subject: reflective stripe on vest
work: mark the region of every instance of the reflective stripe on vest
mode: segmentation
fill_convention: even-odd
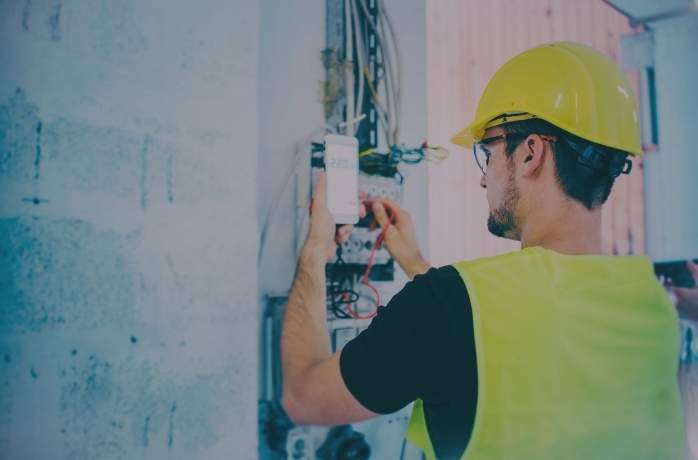
[[[472,308],[478,372],[478,399],[475,421],[470,441],[461,458],[465,460],[622,459],[672,460],[683,458],[684,434],[677,380],[679,345],[678,318],[670,300],[654,276],[650,262],[645,257],[570,256],[535,247],[503,255],[454,264],[466,284]],[[429,460],[436,458],[426,425],[421,401],[416,401],[407,431],[408,440],[422,449]]]

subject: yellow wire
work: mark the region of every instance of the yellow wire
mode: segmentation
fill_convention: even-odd
[[[439,162],[446,160],[449,157],[450,153],[445,147],[441,146],[429,146],[424,149],[429,152],[428,159],[432,161]]]
[[[373,85],[371,80],[371,76],[369,73],[368,65],[363,67],[363,72],[366,77],[366,81],[371,92],[374,100],[376,103],[380,103],[378,102],[379,100],[378,95]]]
[[[359,157],[362,157],[373,153],[373,148],[369,148],[364,150],[360,152],[359,153]]]

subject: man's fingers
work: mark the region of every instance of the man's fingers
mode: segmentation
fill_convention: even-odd
[[[391,199],[387,197],[381,197],[380,200],[382,202],[389,207],[394,209],[398,209],[400,207],[399,206],[396,202]]]
[[[698,284],[698,264],[694,263],[692,260],[688,260],[687,263],[687,267],[693,276],[693,277],[697,284]]]
[[[375,201],[372,205],[372,210],[378,224],[383,228],[390,224],[390,220],[386,212],[384,205],[379,201]]]
[[[367,212],[365,204],[362,202],[361,201],[359,208],[359,218],[363,218],[366,216]]]
[[[384,207],[388,209],[389,215],[392,216],[392,221],[399,227],[403,224],[411,224],[411,217],[409,213],[402,208],[396,202],[391,199],[387,198],[380,198],[381,201]]]
[[[315,189],[313,195],[313,199],[312,203],[313,209],[326,205],[327,178],[325,172],[320,172],[317,177],[316,182]]]
[[[340,226],[337,230],[336,237],[336,241],[341,244],[342,243],[348,239],[350,234],[353,229],[353,225],[342,225],[344,226]]]
[[[384,207],[386,207],[394,214],[400,218],[402,217],[402,215],[406,214],[400,206],[400,205],[396,203],[396,202],[389,198],[380,198],[383,203]]]

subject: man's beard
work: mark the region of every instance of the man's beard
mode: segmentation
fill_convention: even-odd
[[[504,194],[503,202],[500,207],[490,212],[488,218],[487,225],[489,232],[496,236],[512,239],[516,239],[517,227],[515,215],[514,213],[519,199],[519,194],[514,182],[513,171],[508,179],[507,188]]]

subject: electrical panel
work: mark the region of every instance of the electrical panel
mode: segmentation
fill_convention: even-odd
[[[392,281],[394,277],[394,262],[383,244],[374,250],[374,246],[381,232],[381,228],[377,225],[371,212],[367,209],[367,215],[356,224],[348,240],[341,245],[341,258],[344,265],[342,269],[357,275],[364,273],[372,256],[372,263],[369,278],[375,281]],[[401,205],[403,191],[403,184],[399,178],[359,173],[359,193],[367,199],[387,198]],[[314,188],[316,174],[323,169],[313,166],[311,183]],[[339,255],[329,262],[333,265],[337,264]]]
[[[400,81],[396,38],[381,0],[326,0],[326,48],[321,55],[327,78],[323,85],[323,101],[327,132],[357,137],[359,148],[359,193],[363,200],[388,199],[400,206],[403,200],[405,177],[399,166],[440,158],[441,152],[425,143],[412,149],[399,143]],[[283,387],[281,365],[280,338],[287,296],[268,297],[263,320],[261,394],[259,410],[260,458],[269,460],[296,459],[316,460],[339,459],[397,458],[404,449],[404,435],[411,406],[393,414],[357,424],[329,427],[293,425],[280,404]],[[396,265],[382,241],[385,231],[378,225],[368,208],[367,215],[359,220],[346,242],[338,246],[336,255],[326,266],[327,292],[327,330],[333,352],[337,352],[367,328],[380,307],[386,303],[388,291],[393,293]],[[316,177],[324,168],[324,145],[317,140],[298,146],[295,174],[297,219],[295,224],[296,248],[298,254],[304,241],[309,221],[308,208]]]
[[[400,451],[411,408],[409,406],[396,413],[358,424],[331,427],[309,426],[296,426],[289,420],[280,404],[282,392],[281,363],[279,345],[283,314],[287,300],[286,296],[268,299],[262,326],[263,331],[262,350],[261,399],[259,407],[259,430],[260,436],[259,453],[260,459],[269,460],[293,459],[304,460],[390,458],[396,458]],[[348,342],[368,326],[370,320],[339,319],[333,318],[327,322],[333,351],[339,351]],[[391,445],[388,440],[395,440]]]
[[[350,235],[348,240],[342,244],[342,256],[346,264],[362,267],[366,266],[371,251],[381,231],[380,228],[373,229],[367,228],[355,228]],[[382,247],[376,251],[374,261],[377,266],[389,263],[391,259],[389,254],[385,247]],[[337,259],[336,257],[330,263],[336,263]]]

